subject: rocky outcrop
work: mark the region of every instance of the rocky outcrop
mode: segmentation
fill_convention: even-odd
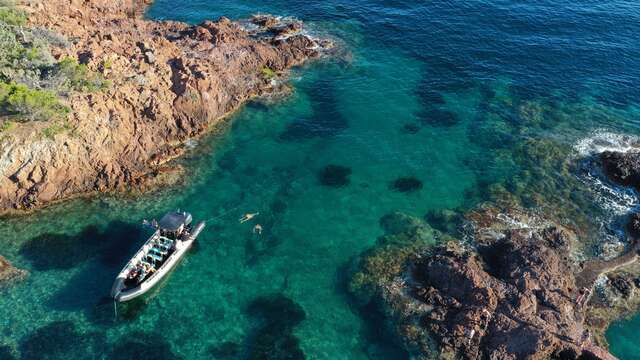
[[[16,281],[22,280],[27,276],[27,272],[23,270],[18,269],[12,266],[4,257],[0,256],[0,288],[11,284]]]
[[[640,152],[634,151],[625,152],[607,151],[603,151],[599,156],[605,174],[613,181],[620,185],[632,187],[640,190]]]
[[[615,315],[597,324],[591,321],[594,308],[603,309],[591,299],[593,283],[580,285],[577,279],[583,268],[571,256],[571,248],[577,241],[575,233],[569,229],[530,212],[486,206],[465,215],[465,242],[453,241],[442,242],[436,246],[413,247],[410,251],[379,252],[367,253],[361,261],[360,270],[354,277],[355,291],[365,278],[369,295],[381,304],[406,347],[418,358],[503,359],[576,359],[580,357],[594,359],[614,359],[601,345],[604,330]],[[625,278],[612,277],[607,287],[632,297],[634,285]],[[372,257],[379,268],[389,268],[386,263],[394,264],[395,273],[371,271],[368,265]],[[396,234],[407,234],[423,226],[405,221],[407,229],[403,231],[396,230]],[[397,266],[397,253],[403,253],[404,266]],[[384,253],[396,258],[386,259]],[[408,249],[405,244],[399,248]]]
[[[24,0],[22,4],[33,26],[45,27],[65,36],[71,43],[69,47],[51,49],[56,58],[73,57],[104,76],[111,84],[107,90],[90,93],[71,93],[67,100],[71,113],[63,131],[51,137],[42,136],[43,128],[51,125],[34,123],[20,125],[0,139],[0,211],[26,209],[81,193],[110,191],[140,185],[158,172],[160,165],[183,153],[185,141],[202,133],[250,98],[271,93],[287,86],[273,78],[288,69],[320,54],[330,43],[313,39],[301,33],[302,23],[268,16],[255,17],[250,27],[224,18],[194,26],[176,22],[156,22],[142,19],[141,14],[147,1],[124,0],[116,1],[100,0],[92,1],[70,0],[37,1]]]

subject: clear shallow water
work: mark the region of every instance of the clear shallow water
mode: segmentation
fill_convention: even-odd
[[[417,216],[439,209],[469,208],[494,196],[497,184],[532,206],[541,198],[566,211],[569,223],[585,216],[596,223],[608,213],[588,186],[566,180],[579,177],[553,165],[555,160],[575,157],[574,145],[583,139],[605,131],[639,135],[640,47],[633,36],[640,31],[640,7],[626,2],[538,3],[531,5],[491,2],[459,4],[369,0],[308,3],[303,1],[225,2],[160,0],[151,7],[148,17],[195,22],[224,15],[235,19],[262,11],[306,19],[312,31],[341,38],[349,55],[334,61],[316,62],[294,72],[295,95],[274,105],[249,104],[224,125],[220,135],[204,137],[184,162],[190,176],[183,186],[134,199],[105,198],[71,201],[20,219],[5,219],[0,225],[0,236],[6,241],[1,254],[32,273],[28,280],[3,292],[0,301],[0,353],[28,358],[128,358],[125,349],[166,358],[244,358],[263,331],[264,320],[250,310],[256,299],[270,294],[283,294],[304,309],[305,320],[289,325],[307,359],[403,358],[405,354],[388,339],[377,316],[354,307],[344,289],[349,261],[373,245],[382,232],[377,220],[396,209]],[[115,274],[144,237],[137,223],[177,207],[190,210],[196,219],[210,220],[198,244],[158,293],[145,303],[122,307],[115,321],[112,304],[105,298]],[[633,359],[637,350],[628,336],[639,329],[637,320],[616,324],[609,333],[613,352],[623,359]],[[329,163],[350,168],[349,184],[339,188],[322,186],[317,175]],[[423,189],[409,194],[390,190],[390,182],[409,175],[422,180]],[[260,211],[257,221],[266,229],[262,236],[252,235],[251,224],[237,224],[242,213]],[[572,185],[582,191],[574,197],[553,196]],[[275,337],[285,338],[288,333],[274,326]]]

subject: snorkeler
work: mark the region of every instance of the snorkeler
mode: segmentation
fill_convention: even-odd
[[[253,229],[253,232],[259,235],[261,235],[262,234],[263,228],[260,224],[256,224]]]
[[[248,213],[242,216],[239,220],[240,223],[243,223],[248,221],[252,219],[256,216],[259,215],[259,212],[255,212],[257,213]]]

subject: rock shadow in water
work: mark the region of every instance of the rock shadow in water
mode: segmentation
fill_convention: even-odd
[[[99,247],[99,238],[100,230],[95,226],[88,226],[78,234],[73,235],[58,233],[50,233],[42,234],[31,239],[22,246],[19,253],[28,260],[36,270],[43,271],[58,269],[69,269],[97,255],[97,250]]]
[[[451,127],[457,125],[460,121],[459,117],[451,111],[443,110],[436,108],[428,108],[418,114],[419,119],[423,124],[432,126],[437,127]]]
[[[13,350],[8,346],[6,346],[2,345],[1,347],[0,345],[0,359],[7,360],[12,360],[17,359],[14,354]]]
[[[330,164],[323,168],[317,175],[319,183],[324,186],[337,188],[346,186],[350,184],[350,179],[349,177],[353,171],[349,168],[341,165]]]
[[[52,309],[66,311],[74,311],[93,308],[103,297],[108,296],[114,279],[117,274],[117,270],[111,270],[106,268],[98,263],[91,262],[81,268],[83,269],[78,272],[59,290],[52,294],[46,304]],[[113,314],[113,310],[111,306],[111,314]]]
[[[420,82],[416,88],[415,93],[420,103],[424,107],[430,107],[434,105],[442,105],[446,103],[445,99],[439,90],[434,87],[431,81],[432,77],[425,72],[422,77]]]
[[[415,192],[422,189],[423,185],[422,181],[414,177],[401,177],[393,181],[390,185],[390,189],[398,192],[407,193]]]
[[[401,132],[407,134],[412,134],[410,135],[417,134],[421,129],[421,128],[419,124],[415,123],[411,122],[413,123],[408,123],[404,124],[402,128],[401,127]]]
[[[423,71],[422,79],[417,89],[418,97],[422,93],[427,94],[430,92],[437,92],[458,93],[469,89],[475,86],[475,81],[473,76],[469,72],[463,61],[454,61],[440,57],[426,56],[419,56],[420,60],[424,62],[427,66],[427,70]],[[427,95],[432,97],[435,95]],[[427,96],[426,100],[430,100]]]
[[[104,230],[92,225],[88,226],[77,234],[73,235],[61,233],[47,233],[36,236],[25,243],[20,250],[20,254],[26,258],[36,270],[43,271],[58,269],[69,269],[92,258],[98,257],[103,264],[109,266],[121,265],[131,254],[131,246],[138,242],[141,231],[140,227],[119,221],[111,222]]]
[[[230,172],[232,171],[237,167],[238,163],[237,159],[233,151],[229,151],[225,153],[225,154],[218,158],[217,163],[220,169]]]
[[[285,213],[288,207],[287,203],[281,199],[277,198],[270,203],[270,209],[272,213],[280,215],[281,214]]]
[[[283,141],[297,141],[321,137],[329,137],[334,136],[348,128],[348,121],[340,112],[336,105],[338,101],[335,91],[334,86],[330,80],[326,80],[307,90],[307,93],[311,102],[313,114],[312,118],[302,118],[294,121],[288,125],[284,132],[280,134],[279,139]]]
[[[36,330],[20,343],[19,349],[23,360],[72,359],[94,359],[96,354],[104,353],[104,346],[106,339],[105,334],[96,332],[90,333],[80,333],[71,321],[56,321],[40,328]]]
[[[183,358],[173,352],[170,345],[160,334],[135,331],[123,336],[107,357],[108,360],[129,360],[149,358],[156,360],[178,360]]]
[[[289,359],[294,360],[305,359],[305,355],[300,347],[299,340],[293,333],[295,327],[306,318],[306,314],[303,308],[292,300],[281,294],[275,294],[257,298],[250,304],[247,310],[247,314],[252,317],[259,319],[262,323],[256,330],[248,341],[249,346],[248,355],[248,359],[254,360],[263,359]]]
[[[226,341],[219,344],[208,346],[207,353],[215,359],[238,359],[242,351],[242,345],[235,342],[230,341]]]

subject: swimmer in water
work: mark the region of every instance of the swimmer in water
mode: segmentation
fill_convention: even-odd
[[[252,220],[255,216],[259,215],[259,212],[255,212],[257,213],[248,213],[242,216],[239,220],[240,223],[243,223]]]
[[[263,230],[263,228],[260,224],[256,224],[254,228],[253,227],[253,232],[259,235],[261,235]]]

